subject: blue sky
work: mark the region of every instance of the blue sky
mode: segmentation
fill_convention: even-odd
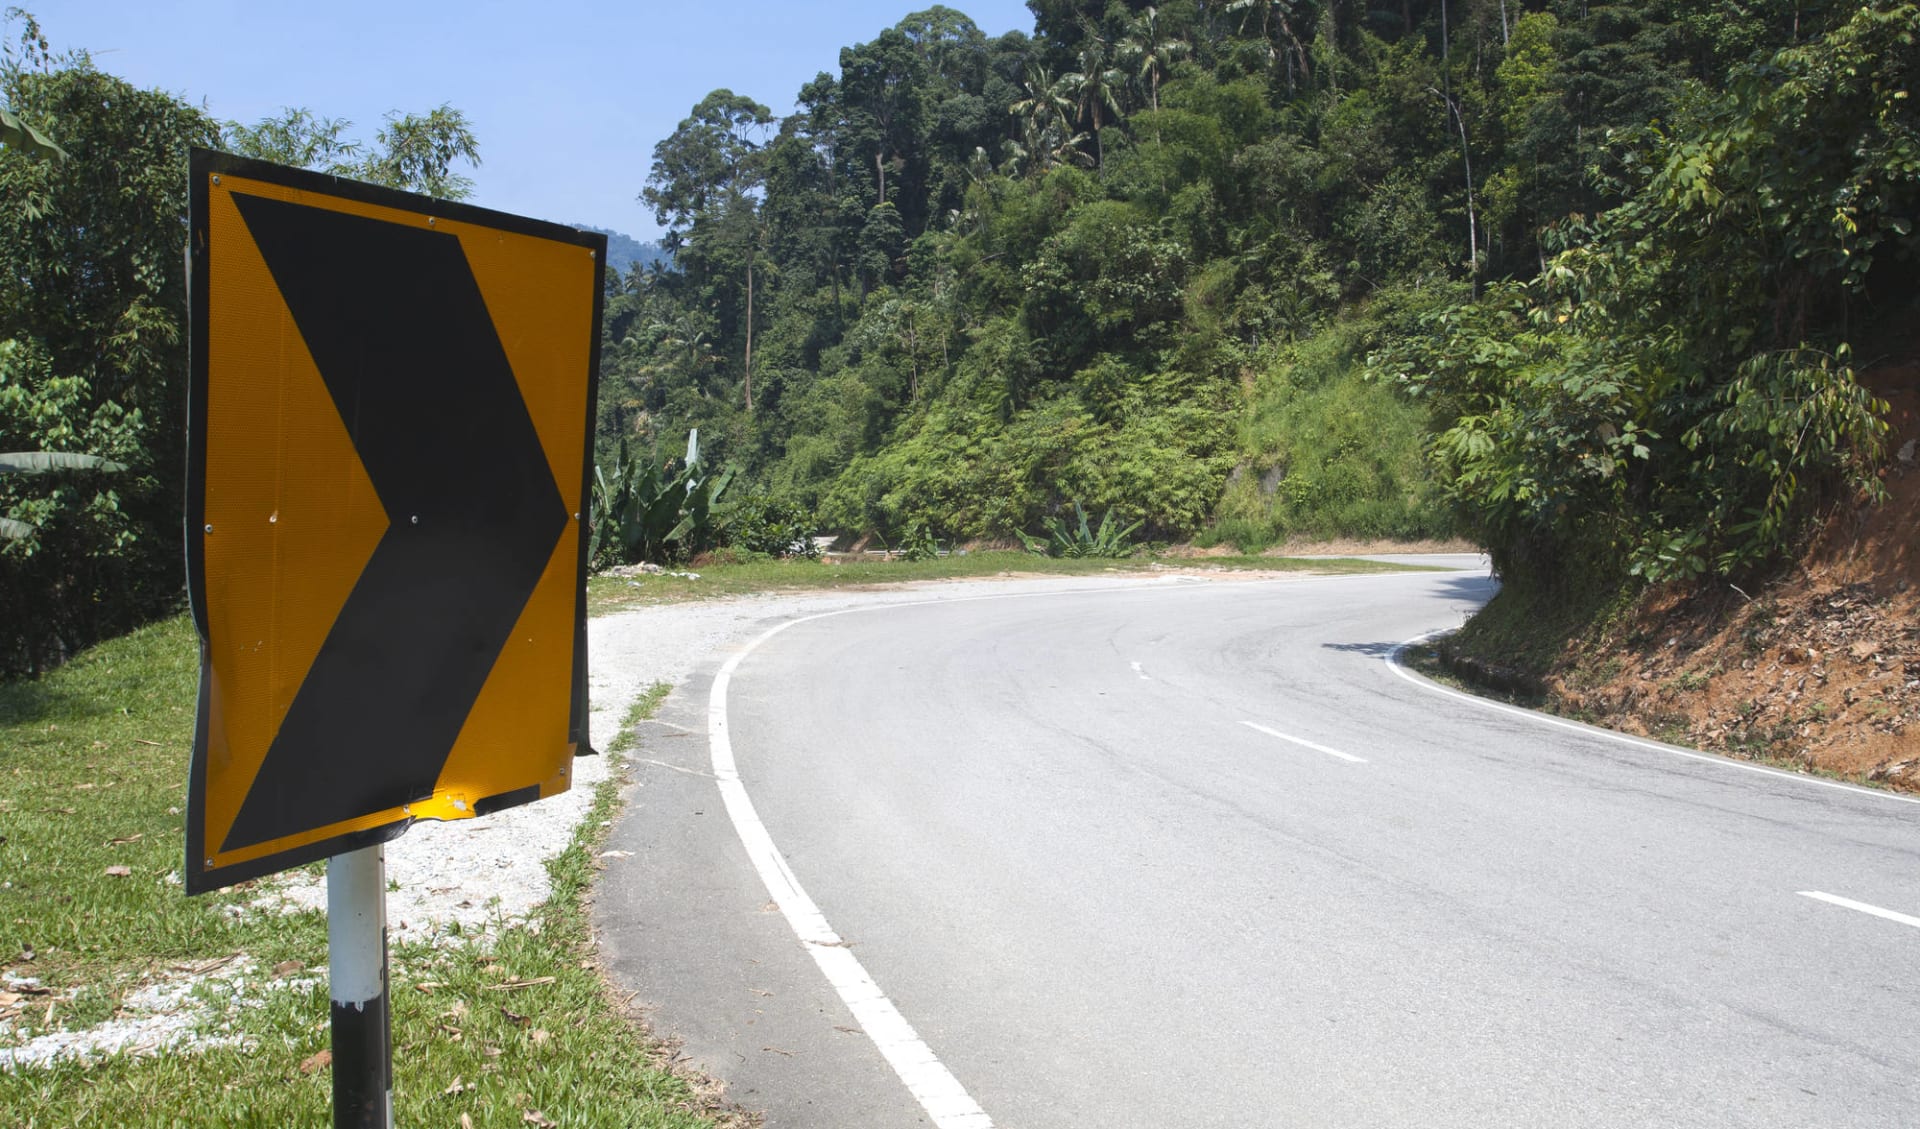
[[[593,224],[652,240],[659,230],[638,197],[654,148],[708,91],[725,86],[787,114],[801,85],[822,70],[837,73],[839,48],[866,41],[932,0],[848,0],[843,3],[631,0],[623,4],[557,0],[529,3],[335,0],[324,4],[287,4],[274,0],[21,0],[37,16],[54,49],[85,48],[104,71],[181,96],[225,120],[253,121],[291,105],[355,122],[351,135],[369,140],[388,110],[425,111],[446,101],[464,111],[474,125],[482,156],[472,203],[561,222]],[[1023,0],[961,0],[946,5],[966,13],[990,36],[1034,26]]]

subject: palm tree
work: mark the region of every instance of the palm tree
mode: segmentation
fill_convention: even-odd
[[[1101,131],[1107,123],[1105,113],[1110,110],[1116,118],[1122,113],[1118,100],[1118,91],[1125,85],[1126,77],[1119,69],[1107,66],[1109,45],[1089,30],[1081,50],[1081,70],[1061,76],[1060,86],[1075,96],[1081,118],[1090,122],[1096,145],[1096,167],[1103,167],[1104,159]]]
[[[1290,92],[1295,88],[1295,63],[1297,59],[1302,81],[1311,82],[1311,71],[1304,45],[1292,27],[1289,18],[1294,9],[1294,0],[1228,0],[1225,11],[1242,13],[1240,29],[1243,34],[1256,11],[1259,15],[1259,37],[1271,62],[1285,62],[1287,86]],[[1276,48],[1269,30],[1276,26],[1286,42],[1286,46]]]
[[[1171,37],[1162,40],[1157,25],[1157,9],[1149,5],[1140,18],[1131,21],[1131,35],[1119,45],[1118,58],[1123,62],[1137,62],[1137,77],[1146,83],[1150,94],[1150,108],[1158,111],[1157,89],[1163,75],[1176,59],[1188,53],[1190,46],[1183,40]]]
[[[1063,150],[1078,143],[1082,136],[1073,133],[1070,116],[1076,109],[1075,102],[1063,92],[1064,80],[1055,81],[1044,66],[1029,64],[1023,84],[1027,96],[1012,103],[1008,112],[1021,118],[1022,142],[1017,145],[1019,158],[1034,160],[1042,171],[1058,161]]]

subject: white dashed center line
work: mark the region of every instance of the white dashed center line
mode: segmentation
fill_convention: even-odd
[[[1250,721],[1244,721],[1243,724],[1250,728],[1278,739],[1298,745],[1353,763],[1368,763],[1365,759],[1300,738],[1285,734],[1263,725]]]
[[[1819,891],[1798,891],[1799,895],[1910,926],[1920,928],[1920,917],[1915,917],[1869,904]]]

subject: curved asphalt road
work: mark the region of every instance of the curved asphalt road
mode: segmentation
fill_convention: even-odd
[[[1920,1115],[1920,804],[1635,745],[1451,697],[1396,674],[1383,659],[1409,636],[1455,625],[1492,591],[1483,574],[1461,572],[1140,586],[860,610],[792,625],[746,655],[732,676],[727,722],[742,781],[791,871],[873,978],[994,1125],[1016,1129],[1194,1126],[1914,1126]],[[598,915],[613,970],[741,1104],[768,1110],[768,1125],[841,1129],[932,1124],[802,948],[748,861],[709,773],[708,673],[680,690],[643,737],[634,798],[616,833]],[[1803,890],[1909,915],[1879,917]]]

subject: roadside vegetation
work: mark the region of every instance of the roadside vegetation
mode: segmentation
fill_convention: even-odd
[[[595,615],[621,608],[739,596],[763,592],[856,589],[903,583],[1023,575],[1091,575],[1200,570],[1256,573],[1265,572],[1359,573],[1405,571],[1411,566],[1352,558],[1315,558],[1232,554],[1197,556],[1155,554],[1145,549],[1123,558],[1055,557],[1026,551],[989,549],[972,551],[943,551],[914,559],[890,558],[877,549],[872,555],[829,555],[820,559],[755,559],[731,563],[717,559],[653,571],[623,567],[595,576],[589,582],[589,604]]]
[[[0,1050],[44,1036],[172,1012],[197,1049],[78,1058],[0,1070],[0,1103],[10,1127],[326,1125],[330,1101],[325,914],[254,905],[275,885],[271,878],[190,899],[179,884],[184,818],[180,810],[191,742],[198,646],[189,621],[177,616],[88,650],[45,678],[0,685],[0,953]],[[603,783],[571,846],[549,863],[553,893],[528,917],[488,939],[394,945],[390,958],[396,1122],[410,1124],[538,1125],[695,1127],[729,1123],[730,1115],[669,1068],[665,1053],[642,1035],[597,974],[583,899],[596,872],[596,843],[617,808],[618,773]],[[649,712],[665,691],[661,686],[638,702],[630,722]],[[631,739],[629,724],[605,755],[619,758]],[[147,1002],[155,985],[175,990],[161,1005]],[[157,1025],[133,1047],[169,1038]]]

